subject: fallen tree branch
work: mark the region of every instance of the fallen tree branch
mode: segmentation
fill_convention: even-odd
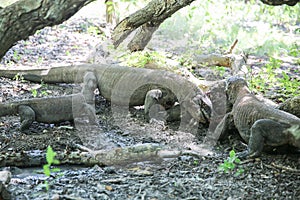
[[[300,174],[300,170],[298,169],[293,168],[286,166],[280,165],[274,164],[276,163],[271,163],[271,165],[267,164],[265,164],[263,165],[271,169],[276,169],[286,171],[293,173],[295,173]]]
[[[197,62],[199,64],[207,66],[222,66],[230,68],[232,67],[232,63],[234,62],[234,57],[230,55],[211,54],[210,54],[208,55],[198,55],[194,56],[193,60]]]
[[[66,152],[57,152],[56,159],[59,160],[61,165],[68,164],[91,166],[97,165],[101,166],[124,165],[137,162],[148,161],[153,161],[157,162],[161,161],[165,158],[175,158],[182,155],[183,151],[165,149],[161,146],[156,144],[148,143],[150,144],[141,144],[123,148],[118,148],[107,150],[108,149],[94,151],[80,145],[76,145],[79,149],[78,151]],[[12,152],[2,152],[0,155],[0,167],[8,166],[25,167],[41,166],[46,163],[45,155],[45,151],[35,150],[36,151]]]

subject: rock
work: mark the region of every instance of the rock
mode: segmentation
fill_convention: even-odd
[[[0,181],[5,184],[8,184],[10,182],[11,178],[11,172],[6,170],[2,171],[0,171]]]

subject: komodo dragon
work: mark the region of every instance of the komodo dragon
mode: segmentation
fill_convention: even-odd
[[[99,64],[95,65],[85,65],[58,67],[47,69],[13,70],[0,69],[0,77],[14,78],[18,73],[26,80],[38,82],[51,83],[79,83],[83,82],[84,73],[90,72],[94,74],[97,80],[96,88],[98,88],[102,96],[116,105],[134,106],[145,105],[145,111],[148,112],[153,104],[159,103],[167,108],[172,107],[177,100],[181,107],[181,117],[196,122],[207,123],[209,119],[212,108],[211,102],[207,96],[194,84],[179,75],[167,71],[125,67],[116,65],[103,65]],[[86,95],[84,90],[82,94]],[[159,90],[158,92],[152,90]]]
[[[72,94],[74,95],[69,95],[58,97],[36,98],[24,100],[2,103],[0,103],[0,117],[2,116],[19,114],[21,123],[20,130],[26,132],[27,130],[34,121],[45,123],[57,123],[67,121],[74,121],[74,113],[79,114],[85,114],[89,119],[92,124],[96,123],[96,119],[94,113],[94,108],[90,104],[84,103],[84,98],[82,94]]]
[[[75,118],[86,117],[88,118],[90,124],[97,124],[93,102],[94,95],[92,93],[94,90],[93,86],[96,81],[95,77],[91,73],[87,73],[84,77],[84,81],[89,80],[89,83],[84,86],[81,93],[57,97],[37,98],[8,102],[0,103],[0,117],[2,116],[19,114],[21,123],[20,130],[26,132],[29,128],[33,121],[41,122],[46,123],[56,123],[68,121],[74,121]],[[83,92],[90,93],[84,95]]]
[[[281,110],[275,108],[265,103],[250,92],[247,83],[244,79],[237,77],[232,77],[227,80],[226,91],[228,109],[229,113],[227,113],[214,131],[214,137],[218,138],[222,135],[226,134],[229,130],[235,127],[238,131],[240,135],[248,144],[248,148],[245,152],[238,154],[242,157],[258,157],[262,152],[264,146],[268,146],[275,147],[273,146],[291,145],[297,148],[300,148],[300,118]]]

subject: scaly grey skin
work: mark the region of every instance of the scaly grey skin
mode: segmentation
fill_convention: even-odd
[[[288,144],[300,148],[300,119],[292,114],[277,109],[254,96],[250,91],[245,80],[238,77],[232,77],[227,80],[226,92],[228,109],[229,113],[227,113],[217,127],[214,133],[214,137],[219,137],[227,133],[229,129],[236,128],[244,141],[248,143],[248,150],[239,155],[242,157],[257,157],[261,155],[264,146],[270,146],[274,147]]]
[[[84,113],[88,116],[91,123],[96,121],[93,109],[90,105],[83,102],[85,101],[83,95],[79,94],[73,94],[75,95],[70,95],[58,97],[36,98],[32,99],[16,101],[4,103],[0,103],[0,116],[13,115],[19,114],[21,123],[20,130],[22,131],[26,131],[34,121],[45,123],[57,123],[74,120],[74,113],[80,114]]]
[[[74,117],[88,117],[90,124],[96,124],[96,121],[94,105],[94,95],[91,95],[94,90],[94,86],[96,79],[93,74],[87,73],[84,77],[84,82],[86,83],[83,88],[81,93],[70,95],[63,96],[59,97],[35,98],[26,100],[14,101],[12,102],[0,103],[0,117],[2,116],[19,114],[21,123],[20,130],[26,132],[34,121],[45,123],[58,123],[68,121],[74,121]]]
[[[208,123],[212,108],[211,102],[207,96],[194,84],[179,75],[167,71],[136,68],[125,67],[114,65],[111,66],[98,64],[96,65],[86,65],[58,67],[47,69],[15,70],[0,70],[0,76],[3,77],[13,78],[18,74],[22,76],[25,80],[48,83],[82,83],[84,75],[88,72],[94,74],[97,80],[96,86],[99,90],[102,96],[116,105],[135,106],[146,105],[145,112],[149,111],[153,101],[157,101],[167,109],[172,107],[178,101],[181,107],[181,117],[187,119],[189,118],[193,121],[204,123]],[[158,97],[151,96],[149,91],[159,89],[162,95]]]

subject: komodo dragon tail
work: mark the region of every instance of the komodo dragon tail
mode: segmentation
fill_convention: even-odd
[[[18,103],[0,103],[0,117],[8,115],[14,115],[18,113]]]
[[[36,82],[55,83],[79,83],[83,81],[83,74],[84,74],[88,71],[93,71],[96,67],[96,65],[92,65],[86,64],[88,65],[66,66],[58,67],[54,67],[46,69],[15,69],[11,70],[5,69],[0,69],[0,77],[4,77],[12,79],[16,78],[17,76],[26,80]]]

